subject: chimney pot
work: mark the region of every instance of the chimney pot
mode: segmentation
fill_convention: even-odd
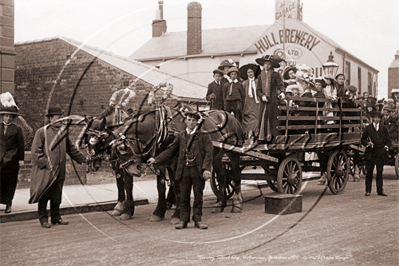
[[[152,37],[160,37],[164,33],[167,31],[167,27],[166,22],[163,18],[163,1],[159,1],[158,4],[159,4],[159,8],[160,9],[156,10],[156,18],[152,23]]]

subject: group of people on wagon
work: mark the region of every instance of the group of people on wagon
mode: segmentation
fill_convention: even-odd
[[[259,142],[270,143],[279,132],[277,128],[280,124],[277,116],[286,114],[280,111],[278,106],[285,104],[293,107],[289,115],[296,116],[316,116],[315,112],[302,110],[297,108],[316,106],[315,101],[287,101],[285,96],[291,96],[307,98],[325,98],[330,100],[329,102],[323,101],[319,102],[318,107],[336,107],[338,98],[345,99],[345,108],[356,108],[361,105],[357,99],[357,88],[352,85],[345,87],[345,74],[339,74],[335,77],[313,77],[312,68],[304,66],[287,68],[281,76],[275,69],[280,68],[280,63],[285,60],[275,55],[267,55],[255,60],[257,64],[246,64],[238,69],[232,59],[222,61],[219,67],[213,71],[214,81],[208,85],[206,99],[211,102],[211,109],[218,109],[233,113],[242,125],[247,143]],[[334,116],[333,112],[324,111],[319,113],[320,116]],[[295,121],[291,124],[306,124],[312,121]],[[290,132],[290,134],[303,133],[307,130],[297,131]],[[331,125],[335,122],[331,119],[324,122]]]

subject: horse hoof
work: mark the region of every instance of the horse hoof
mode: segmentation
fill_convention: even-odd
[[[150,222],[159,222],[163,220],[163,219],[165,219],[158,216],[154,215],[150,218]]]
[[[120,216],[122,213],[122,211],[118,210],[114,210],[111,212],[111,216]]]
[[[131,215],[124,213],[120,216],[120,220],[130,220],[131,219]]]
[[[175,225],[179,223],[180,221],[180,219],[175,217],[173,217],[170,222],[170,224]]]
[[[219,213],[223,212],[224,208],[223,209],[222,204],[221,202],[217,202],[213,207],[212,213]]]

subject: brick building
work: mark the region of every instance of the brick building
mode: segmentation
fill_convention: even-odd
[[[15,44],[16,55],[15,60],[15,98],[20,108],[20,113],[35,131],[46,123],[44,119],[47,110],[50,105],[60,106],[66,114],[71,114],[91,116],[96,116],[109,104],[109,100],[113,92],[126,87],[135,82],[136,96],[129,106],[138,110],[140,105],[150,88],[163,82],[169,82],[173,84],[174,88],[172,97],[166,103],[170,106],[174,106],[179,98],[185,101],[195,101],[205,97],[207,88],[180,78],[168,75],[154,67],[132,60],[89,46],[84,46],[79,42],[66,38],[58,37],[50,39]],[[79,183],[72,167],[69,163],[66,168],[70,170],[67,177],[67,183]],[[28,162],[26,168],[21,169],[20,182],[29,182],[29,170],[30,166]],[[75,140],[81,128],[76,128],[71,134],[71,138]],[[85,176],[85,166],[78,166],[79,176]],[[149,108],[148,104],[144,104],[144,109]]]
[[[14,0],[0,0],[0,94],[8,91],[12,93],[14,92],[14,72],[15,60],[14,37]]]

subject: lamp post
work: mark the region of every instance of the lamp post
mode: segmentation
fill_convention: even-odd
[[[324,73],[325,73],[326,77],[333,79],[334,79],[337,73],[339,66],[337,63],[335,63],[333,59],[335,57],[332,55],[332,51],[331,51],[329,56],[327,62],[322,65]]]

